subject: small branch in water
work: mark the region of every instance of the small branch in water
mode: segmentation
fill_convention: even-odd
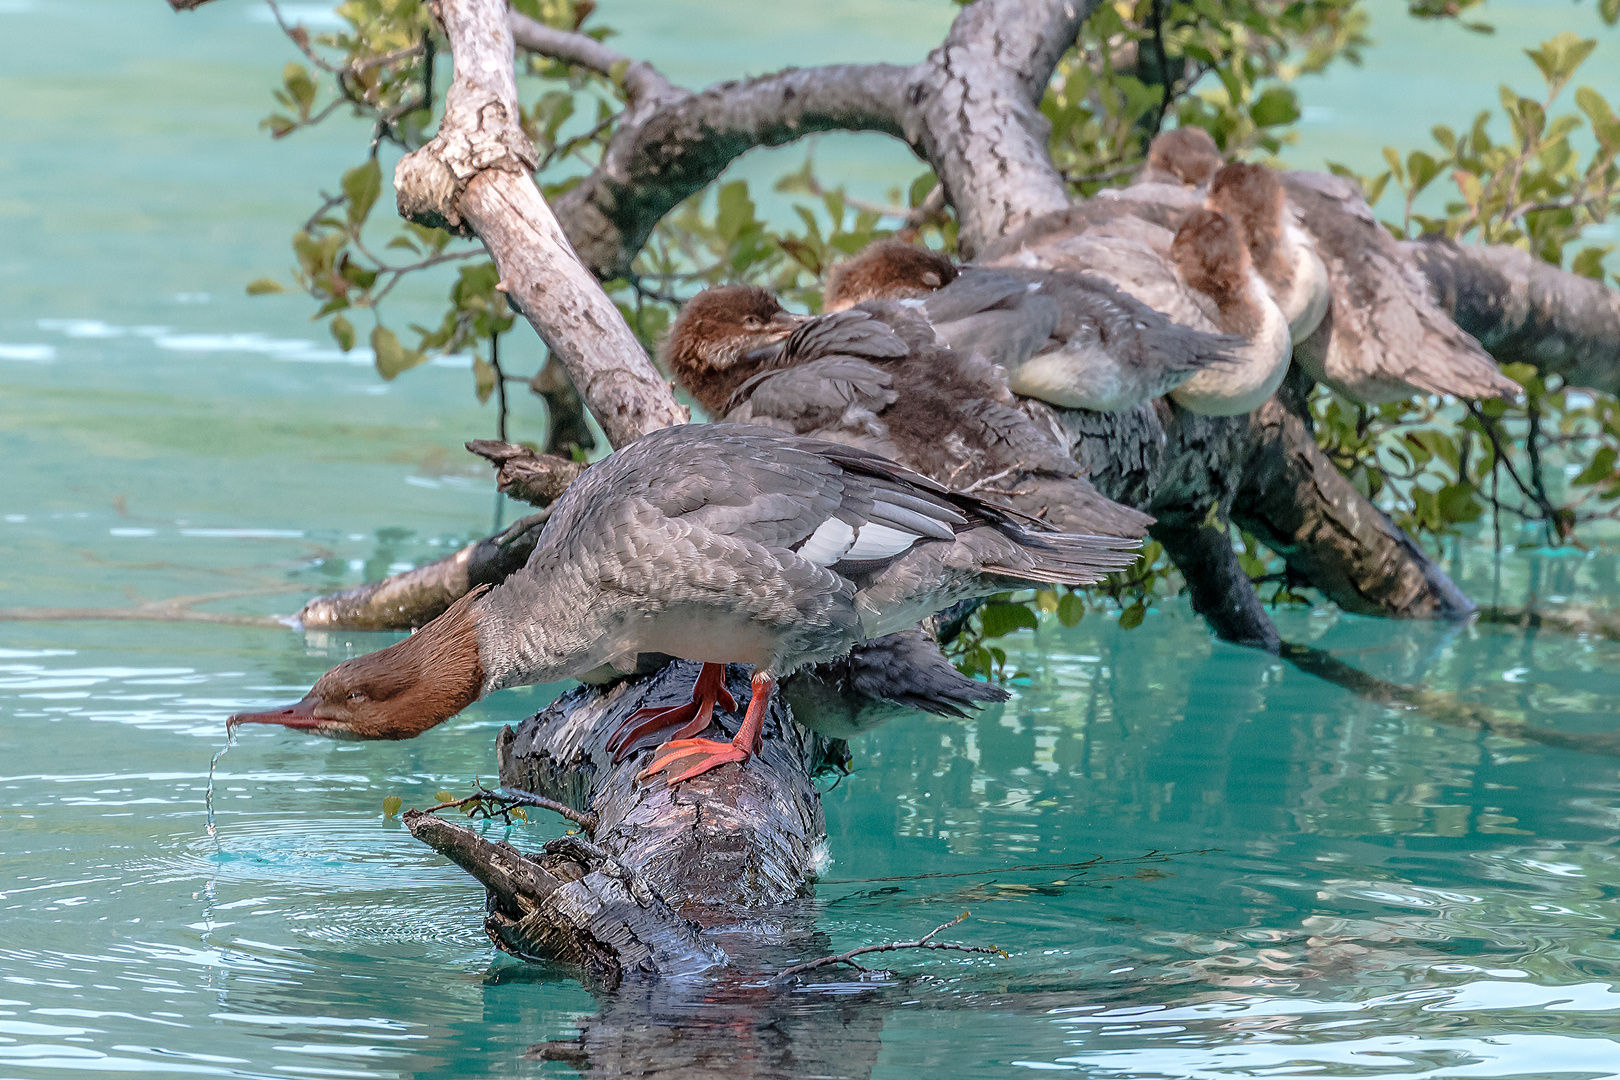
[[[535,794],[505,787],[493,790],[485,787],[480,780],[474,780],[478,793],[464,798],[440,803],[425,809],[423,813],[430,814],[440,810],[467,807],[468,816],[491,818],[500,815],[506,825],[511,823],[511,810],[516,807],[533,806],[551,811],[573,822],[588,834],[594,834],[598,821],[595,814],[579,811],[563,803]]]
[[[909,949],[924,949],[991,954],[1006,957],[1007,953],[998,947],[994,947],[935,942],[933,938],[943,931],[963,922],[971,913],[965,912],[953,920],[941,925],[914,941],[865,946],[789,967],[773,978],[772,983],[782,983],[806,972],[828,966],[847,965],[864,974],[871,974],[875,969],[868,968],[854,960],[856,956]]]

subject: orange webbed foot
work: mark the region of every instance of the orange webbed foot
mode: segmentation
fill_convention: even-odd
[[[737,710],[736,702],[725,686],[725,667],[719,664],[704,664],[695,683],[691,702],[673,706],[641,708],[627,718],[608,740],[606,748],[614,754],[614,763],[621,761],[639,748],[642,741],[672,727],[679,727],[674,736],[677,741],[696,735],[710,725],[715,705],[729,712]]]
[[[752,756],[748,750],[729,742],[692,738],[671,741],[665,745],[660,753],[636,779],[644,781],[653,776],[676,768],[680,770],[665,777],[669,787],[687,781],[730,762],[743,762]]]

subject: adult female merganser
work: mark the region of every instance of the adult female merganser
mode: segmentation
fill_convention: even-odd
[[[1378,223],[1354,182],[1326,174],[1295,171],[1282,176],[1289,198],[1301,210],[1303,226],[1311,234],[1326,266],[1332,298],[1331,309],[1314,335],[1300,343],[1296,356],[1303,370],[1352,401],[1375,405],[1427,394],[1451,395],[1461,398],[1518,398],[1522,388],[1502,374],[1492,357],[1433,302],[1427,281],[1395,239]]]
[[[1152,518],[1102,497],[1050,435],[1017,406],[998,369],[983,357],[940,346],[927,322],[899,304],[876,302],[814,318],[786,313],[769,292],[749,285],[709,289],[686,303],[660,354],[665,368],[713,416],[736,422],[762,424],[860,447],[890,457],[944,485],[963,490],[984,490],[1066,532],[1142,538]]]
[[[1035,240],[1026,242],[1022,231],[1001,244],[990,265],[1072,270],[1099,276],[1178,323],[1203,331],[1238,335],[1245,343],[1227,352],[1234,362],[1206,366],[1170,393],[1171,398],[1192,412],[1208,415],[1236,415],[1252,410],[1274,393],[1286,373],[1292,348],[1287,322],[1252,263],[1239,228],[1220,213],[1202,208],[1187,212],[1174,234],[1134,215],[1077,230],[1049,230],[1038,218],[1028,227]]]
[[[575,677],[609,664],[628,671],[639,653],[656,652],[703,662],[691,707],[639,712],[626,727],[685,725],[641,776],[667,772],[673,785],[731,761],[744,762],[757,750],[764,714],[777,679],[802,666],[846,654],[857,642],[898,631],[959,600],[1034,583],[1088,584],[1135,561],[1134,541],[1064,534],[973,496],[956,493],[877,455],[852,447],[739,425],[683,425],[653,432],[590,467],[560,498],[527,566],[499,586],[469,593],[409,639],[332,668],[295,706],[231,717],[231,724],[268,723],[339,737],[412,738],[497,689]],[[688,737],[708,726],[716,701],[731,707],[724,686],[724,662],[753,663],[752,697],[739,732],[729,743]]]
[[[1016,393],[1068,408],[1119,412],[1170,392],[1208,365],[1230,362],[1229,351],[1244,345],[1240,337],[1206,333],[1177,323],[1101,279],[1072,271],[955,266],[946,255],[896,240],[877,241],[832,270],[826,293],[826,308],[836,311],[872,299],[897,300],[923,313],[940,339],[955,351],[979,354],[1004,368],[1008,387]]]
[[[1289,323],[1291,341],[1296,345],[1311,335],[1326,314],[1331,298],[1327,270],[1310,236],[1299,224],[1299,212],[1290,204],[1278,173],[1262,165],[1234,163],[1222,166],[1211,179],[1206,205],[1237,223],[1244,233],[1251,259]]]

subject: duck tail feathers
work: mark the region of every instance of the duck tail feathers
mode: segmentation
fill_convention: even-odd
[[[999,530],[1016,544],[1016,557],[993,561],[984,567],[987,572],[1030,583],[1078,586],[1088,586],[1102,581],[1108,573],[1127,570],[1139,560],[1142,543],[1139,539],[1097,535],[1048,532],[1032,533],[1004,523]]]

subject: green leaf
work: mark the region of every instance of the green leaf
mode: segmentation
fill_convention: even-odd
[[[389,795],[383,801],[383,811],[386,817],[394,817],[399,813],[402,807],[402,798],[396,795]]]
[[[405,350],[394,333],[387,328],[379,325],[370,334],[370,343],[375,355],[375,364],[379,373],[384,379],[391,380],[425,358],[417,359],[412,363],[412,356],[421,357],[420,353],[412,354]]]
[[[1600,0],[1599,8],[1600,16],[1606,24],[1612,26],[1620,21],[1620,0]]]
[[[609,73],[610,81],[616,86],[623,86],[625,75],[631,65],[631,59],[623,58],[610,64]]]
[[[1274,127],[1292,123],[1299,118],[1300,112],[1294,91],[1285,87],[1271,87],[1262,93],[1250,108],[1250,117],[1258,127]]]
[[[1443,486],[1437,497],[1437,508],[1443,522],[1456,524],[1472,522],[1480,518],[1483,513],[1483,507],[1477,498],[1475,489],[1471,484],[1456,483]]]
[[[497,373],[492,364],[480,357],[474,357],[473,368],[475,379],[475,390],[478,400],[481,404],[486,402],[496,388],[497,380]]]
[[[346,171],[342,176],[341,185],[347,200],[347,214],[350,225],[357,225],[364,221],[378,198],[381,188],[381,173],[378,161],[374,158],[361,165]]]
[[[1057,616],[1061,624],[1065,627],[1073,627],[1080,623],[1085,613],[1085,605],[1082,595],[1076,592],[1069,592],[1062,596],[1058,603]]]
[[[450,791],[440,790],[434,796],[436,802],[443,803],[453,802],[456,798]]]
[[[1411,189],[1414,193],[1423,189],[1440,172],[1440,165],[1429,155],[1421,151],[1413,151],[1407,157],[1407,171],[1410,178]]]
[[[1617,459],[1620,455],[1614,447],[1606,446],[1599,449],[1585,469],[1573,479],[1572,483],[1580,485],[1590,485],[1609,480],[1613,476]]]
[[[997,638],[1020,629],[1035,629],[1038,625],[1038,620],[1034,612],[1023,603],[987,603],[981,609],[981,622],[984,638]]]
[[[1131,630],[1140,626],[1145,619],[1146,607],[1142,602],[1138,602],[1121,611],[1118,621],[1119,627],[1124,630]]]
[[[345,353],[353,348],[355,341],[355,331],[349,320],[343,316],[339,315],[332,320],[329,329],[334,339]]]
[[[1559,85],[1565,82],[1597,46],[1596,39],[1582,39],[1571,31],[1565,31],[1544,42],[1536,50],[1523,50],[1536,65],[1549,85]]]
[[[282,284],[273,279],[265,278],[258,278],[246,285],[246,294],[252,296],[282,293],[286,291]]]

